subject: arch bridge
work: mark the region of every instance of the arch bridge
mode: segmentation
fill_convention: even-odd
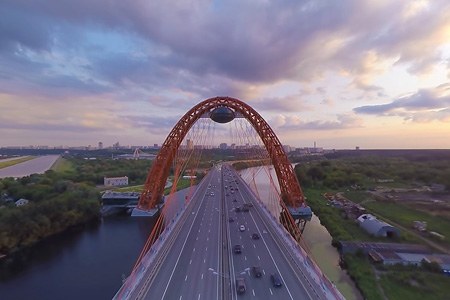
[[[293,169],[292,165],[289,161],[281,143],[267,122],[250,106],[242,101],[235,98],[227,97],[216,97],[205,100],[191,108],[178,122],[169,134],[162,146],[150,170],[146,180],[144,189],[137,207],[143,211],[153,209],[161,203],[165,184],[173,161],[177,151],[187,133],[196,121],[203,117],[210,117],[218,109],[226,108],[235,116],[243,117],[249,121],[260,137],[268,153],[275,170],[277,176],[281,194],[281,198],[293,217],[297,218],[301,216],[301,209],[305,204],[305,199],[302,191]]]

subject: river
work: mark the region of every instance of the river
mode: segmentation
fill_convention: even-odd
[[[59,235],[43,241],[32,247],[0,260],[0,300],[43,299],[47,300],[96,299],[111,299],[121,285],[123,275],[129,274],[151,230],[152,222],[144,218],[133,218],[125,216],[104,217],[100,222]],[[331,237],[315,216],[306,226],[304,233],[304,237],[319,265],[326,274],[338,287],[347,299],[362,299],[349,278],[338,266],[339,257],[335,248],[331,247]],[[264,182],[264,173],[260,172],[256,177],[257,181]]]

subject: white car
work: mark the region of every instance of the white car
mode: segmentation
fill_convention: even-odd
[[[246,230],[245,226],[244,225],[240,225],[239,230],[242,232]]]

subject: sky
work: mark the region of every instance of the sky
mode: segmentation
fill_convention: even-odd
[[[286,0],[273,1],[255,0],[200,1],[123,0],[2,0],[0,7],[0,146],[54,145],[97,145],[101,140],[106,147],[118,141],[122,145],[146,145],[161,144],[179,119],[196,104],[211,97],[226,96],[240,99],[254,108],[270,125],[282,143],[296,147],[316,146],[331,149],[409,149],[450,149],[450,0],[369,0],[314,1]]]

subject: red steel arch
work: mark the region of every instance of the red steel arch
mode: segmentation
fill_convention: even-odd
[[[215,97],[203,101],[192,108],[180,119],[169,134],[162,146],[150,170],[145,183],[144,191],[139,200],[138,209],[147,210],[154,208],[161,200],[165,184],[174,158],[177,150],[185,136],[196,121],[202,116],[209,113],[215,108],[224,106],[242,114],[253,126],[262,140],[268,152],[277,175],[281,194],[281,198],[288,207],[298,208],[304,204],[304,196],[294,172],[293,168],[287,157],[281,144],[274,132],[263,118],[251,107],[240,100],[229,97]]]

